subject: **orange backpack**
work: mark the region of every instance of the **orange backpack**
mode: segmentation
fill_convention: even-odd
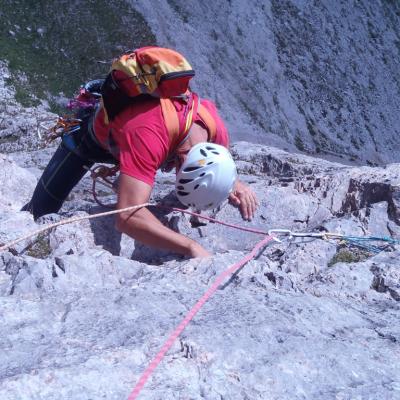
[[[195,73],[188,61],[179,53],[171,49],[151,46],[127,52],[114,60],[109,73],[101,88],[101,99],[105,112],[105,122],[109,123],[128,105],[132,103],[132,99],[144,95],[150,95],[160,98],[163,116],[170,136],[171,149],[175,148],[187,134],[197,113],[208,127],[210,142],[214,139],[216,132],[216,125],[213,118],[206,108],[201,105],[197,95],[190,91],[189,82]],[[177,113],[171,98],[181,98],[187,102],[188,110],[185,125],[183,131],[180,127]]]

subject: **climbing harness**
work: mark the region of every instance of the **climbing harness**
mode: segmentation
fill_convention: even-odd
[[[101,94],[97,92],[99,91],[103,80],[98,80],[90,81],[81,87],[78,94],[72,99],[68,103],[66,107],[72,113],[69,115],[58,116],[56,122],[50,127],[41,125],[41,127],[44,131],[45,137],[43,139],[40,133],[39,138],[44,140],[44,145],[47,145],[57,139],[76,132],[81,129],[82,119],[77,117],[88,116],[96,107],[100,100]]]

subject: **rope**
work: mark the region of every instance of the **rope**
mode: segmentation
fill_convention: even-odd
[[[254,233],[256,234],[267,235],[269,236],[267,231],[265,231],[253,228],[248,228],[241,226],[224,222],[210,217],[207,217],[203,215],[193,212],[174,207],[168,206],[158,205],[154,205],[155,207],[163,209],[167,209],[173,211],[181,212],[207,220],[211,222],[217,223],[221,225],[237,229],[248,232]]]
[[[400,241],[388,237],[366,236],[362,237],[354,236],[347,236],[340,234],[328,232],[293,232],[287,229],[273,229],[266,231],[253,228],[248,228],[228,223],[190,211],[174,207],[151,203],[146,203],[138,205],[109,211],[80,217],[74,217],[57,222],[46,226],[5,244],[0,247],[0,252],[4,251],[17,244],[23,241],[53,228],[63,225],[89,219],[121,213],[128,211],[133,211],[140,208],[148,206],[153,206],[162,209],[185,213],[214,223],[252,233],[271,236],[278,242],[283,242],[277,237],[280,235],[287,236],[289,240],[295,237],[302,237],[319,238],[325,240],[334,239],[343,241],[348,244],[362,248],[376,254],[384,250],[390,245],[400,244]],[[364,244],[365,241],[382,241],[388,243],[385,247],[380,246]],[[103,204],[98,201],[99,205]],[[101,180],[100,183],[105,184]]]
[[[226,226],[253,233],[265,235],[269,234],[264,231],[256,229],[243,227],[233,224],[228,223],[209,217],[204,216],[200,214],[179,208],[161,205],[153,203],[145,203],[138,205],[124,208],[85,216],[69,218],[46,226],[5,244],[0,247],[0,252],[4,251],[17,244],[25,240],[51,229],[59,226],[94,218],[112,215],[129,211],[133,211],[140,208],[148,206],[152,206],[163,209],[185,213],[194,216],[216,223]]]
[[[192,308],[181,322],[172,333],[154,358],[150,363],[142,374],[138,382],[129,396],[128,400],[135,400],[143,388],[149,378],[172,346],[175,341],[190,322],[202,307],[212,296],[226,277],[235,273],[240,268],[255,257],[258,251],[262,248],[269,242],[275,239],[271,236],[266,236],[263,240],[256,244],[256,245],[248,255],[238,262],[230,266],[219,275],[214,282]]]
[[[366,237],[350,236],[343,236],[344,243],[350,246],[354,246],[365,250],[371,253],[377,254],[386,249],[392,245],[399,244],[400,241],[389,237],[365,236]],[[383,242],[387,244],[371,244],[367,242]]]
[[[107,166],[101,165],[94,168],[87,168],[93,181],[92,184],[92,194],[96,203],[103,207],[108,208],[114,208],[117,204],[106,204],[100,201],[97,194],[96,187],[96,183],[99,183],[105,186],[114,191],[113,182],[106,178],[110,177],[115,176],[118,170],[118,167],[111,168]],[[226,226],[234,228],[253,233],[265,235],[269,235],[269,232],[264,231],[252,228],[247,228],[238,226],[238,225],[226,223],[221,221],[192,212],[178,208],[167,206],[153,204],[155,205],[152,205],[158,208],[181,212],[207,220],[213,222]],[[284,231],[282,230],[274,230],[277,231]]]
[[[46,226],[40,229],[34,231],[24,236],[12,241],[7,243],[0,247],[0,252],[4,251],[17,244],[23,241],[46,231],[59,226],[94,218],[116,214],[128,211],[132,211],[137,209],[151,205],[150,203],[145,203],[139,205],[127,207],[122,209],[114,210],[96,214],[85,216],[78,217],[74,217],[57,222]]]
[[[115,176],[118,170],[118,167],[111,168],[103,165],[101,165],[94,168],[87,168],[93,181],[92,184],[92,194],[96,203],[105,208],[115,208],[117,204],[106,204],[101,201],[98,197],[96,189],[96,183],[99,183],[107,187],[115,192],[115,189],[111,180],[107,179],[109,177]],[[181,212],[207,220],[211,222],[217,223],[225,226],[234,228],[253,233],[265,235],[269,235],[269,232],[264,231],[252,228],[247,228],[236,225],[223,222],[210,217],[203,216],[203,215],[178,208],[156,204],[152,205],[156,207],[162,209],[168,209],[168,210]],[[280,229],[275,231],[281,231]]]
[[[287,236],[289,240],[295,237],[308,237],[326,239],[340,239],[367,249],[373,252],[378,252],[384,250],[379,247],[362,243],[366,241],[384,241],[390,244],[399,244],[400,242],[391,238],[370,236],[368,237],[346,236],[329,232],[315,233],[302,232],[298,233],[285,229],[274,229],[267,232],[260,230],[251,228],[247,228],[223,222],[210,217],[206,217],[197,213],[174,207],[148,203],[138,205],[86,216],[69,218],[46,226],[31,233],[8,243],[0,247],[0,252],[6,250],[22,241],[56,227],[67,224],[89,219],[116,214],[128,211],[133,211],[143,207],[150,206],[176,211],[192,215],[215,223],[249,232],[265,235],[265,238],[256,245],[248,255],[238,262],[229,267],[219,275],[212,285],[204,294],[192,308],[166,341],[160,350],[144,371],[129,397],[128,400],[135,400],[154,371],[178,337],[203,306],[214,294],[222,282],[227,276],[232,275],[248,262],[254,258],[259,250],[272,240],[280,242],[279,235]],[[108,184],[112,183],[105,179]],[[92,191],[96,192],[94,186]]]
[[[178,337],[201,308],[216,291],[224,279],[238,271],[241,267],[254,258],[259,250],[272,240],[276,240],[276,238],[261,230],[242,227],[236,225],[223,222],[210,217],[206,217],[200,214],[179,208],[147,203],[139,205],[86,216],[69,218],[46,226],[31,233],[8,243],[0,247],[0,252],[6,250],[22,241],[56,227],[88,219],[111,215],[128,211],[132,211],[147,206],[153,206],[164,209],[181,212],[188,214],[230,227],[249,232],[265,235],[265,238],[256,245],[249,254],[240,261],[234,264],[221,273],[214,282],[213,284],[193,307],[167,340],[159,352],[146,369],[132,392],[128,400],[132,400],[136,399],[138,395],[153,372]]]
[[[390,237],[368,236],[351,236],[329,232],[293,232],[288,229],[272,229],[268,231],[268,235],[285,236],[290,240],[296,237],[305,238],[307,237],[312,238],[317,238],[325,240],[329,240],[331,239],[338,240],[344,245],[356,247],[363,249],[373,254],[377,254],[386,249],[391,245],[400,244],[400,241]],[[372,244],[369,242],[383,242],[387,244]],[[276,236],[277,241],[281,242],[283,241]]]

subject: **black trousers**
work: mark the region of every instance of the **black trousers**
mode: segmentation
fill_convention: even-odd
[[[32,198],[21,210],[31,212],[36,219],[46,214],[55,213],[59,211],[67,197],[88,170],[84,167],[90,168],[96,162],[116,164],[117,162],[112,155],[97,144],[92,135],[91,131],[91,121],[93,117],[92,113],[83,117],[78,131],[64,135],[61,143],[45,169],[34,191]]]

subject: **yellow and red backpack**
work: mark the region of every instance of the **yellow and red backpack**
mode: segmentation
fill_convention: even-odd
[[[109,123],[120,112],[136,98],[140,96],[152,96],[160,98],[163,116],[168,130],[172,150],[186,136],[197,114],[201,117],[206,124],[210,134],[209,140],[212,141],[215,136],[216,127],[214,120],[205,107],[202,106],[197,95],[190,91],[189,83],[196,73],[183,55],[171,49],[153,46],[149,46],[125,53],[113,60],[110,71],[101,88],[101,101],[105,111],[105,123]],[[181,98],[187,105],[186,122],[184,128],[180,127],[178,118],[172,98]]]

